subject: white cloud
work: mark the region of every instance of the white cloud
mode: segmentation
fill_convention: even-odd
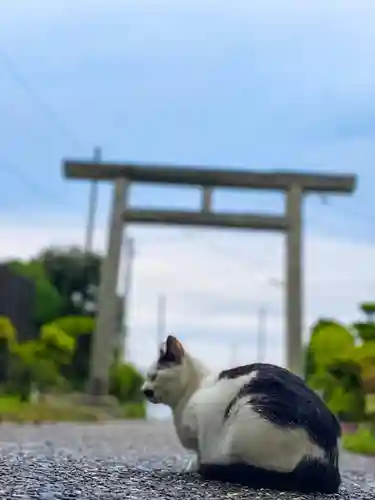
[[[242,363],[256,359],[257,310],[263,305],[268,308],[267,331],[267,361],[282,363],[284,358],[283,341],[283,300],[282,289],[271,285],[271,279],[282,280],[283,237],[254,233],[198,231],[194,230],[146,229],[133,228],[128,232],[135,237],[136,252],[130,303],[130,323],[129,354],[138,365],[145,367],[151,362],[156,350],[156,330],[157,298],[159,293],[167,294],[167,329],[180,336],[190,349],[213,367],[219,368],[231,362],[231,345],[237,345],[237,362]],[[348,322],[358,317],[357,305],[359,301],[369,299],[375,290],[375,281],[369,274],[373,260],[373,249],[371,245],[307,235],[305,246],[306,276],[306,302],[305,331],[321,315],[340,318]],[[77,220],[61,217],[60,220],[47,219],[31,223],[9,218],[0,219],[1,242],[0,259],[12,257],[28,258],[47,245],[81,244],[84,237],[83,226]],[[105,233],[102,227],[96,232],[96,245],[101,251],[104,247]]]

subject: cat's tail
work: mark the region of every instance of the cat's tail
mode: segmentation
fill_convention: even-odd
[[[199,470],[200,475],[205,479],[237,484],[255,489],[272,489],[282,491],[291,491],[308,494],[316,493],[333,494],[338,492],[341,483],[341,479],[339,469],[332,464],[316,459],[303,459],[293,471],[288,473],[269,470],[241,463],[226,464],[221,465],[217,464],[201,464]]]

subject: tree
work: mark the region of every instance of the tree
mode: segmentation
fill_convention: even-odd
[[[32,259],[30,262],[15,260],[7,263],[9,267],[14,273],[31,279],[35,283],[36,302],[33,321],[35,326],[39,329],[42,324],[49,322],[60,315],[63,303],[59,292],[49,280],[42,263]]]
[[[74,339],[75,347],[70,364],[63,367],[62,372],[70,382],[72,386],[75,390],[82,390],[84,387],[89,375],[90,355],[92,336],[95,326],[95,322],[92,317],[80,316],[68,316],[59,318],[54,322],[57,327],[65,332],[65,334]]]
[[[9,357],[10,349],[16,340],[16,331],[13,324],[8,318],[4,316],[0,316],[0,383],[4,383],[8,380],[9,361]]]
[[[362,312],[366,315],[367,319],[368,322],[372,322],[374,321],[375,313],[375,303],[373,302],[364,302],[360,304],[360,308]]]
[[[63,300],[63,304],[61,315],[92,315],[95,313],[97,300],[97,291],[100,279],[100,271],[102,259],[100,255],[96,253],[87,253],[76,247],[64,248],[52,247],[43,251],[38,255],[37,259],[42,265],[49,280],[58,291]]]

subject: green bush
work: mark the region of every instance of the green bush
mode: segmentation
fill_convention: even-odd
[[[355,346],[355,340],[349,329],[336,322],[326,320],[318,322],[313,330],[308,348],[309,362],[308,384],[315,390],[319,391],[330,409],[343,421],[358,421],[365,419],[365,399],[361,377],[362,373],[359,358],[364,356],[361,347]]]
[[[365,322],[358,322],[353,324],[353,327],[356,331],[359,338],[364,342],[370,341],[374,341],[375,339],[375,323]]]
[[[375,313],[375,303],[373,302],[365,302],[359,305],[361,310],[370,320],[374,317]]]
[[[123,404],[121,408],[122,410],[120,416],[121,418],[126,419],[142,419],[146,418],[147,414],[147,410],[146,405],[143,400],[142,402],[132,402]]]
[[[133,365],[126,363],[122,364],[113,364],[110,370],[110,385],[109,390],[110,394],[114,396],[121,402],[141,402],[143,399],[141,392],[141,387],[143,383],[143,377],[137,369]]]
[[[35,340],[12,345],[11,352],[9,370],[9,374],[8,391],[15,394],[19,394],[23,400],[27,400],[31,390],[34,387],[41,391],[44,391],[52,387],[58,387],[64,385],[64,380],[59,372],[59,368],[55,361],[50,357],[46,357],[46,349],[42,342]]]
[[[34,315],[34,323],[38,328],[43,324],[51,321],[60,315],[63,305],[63,301],[58,291],[48,279],[42,263],[34,260],[30,261],[31,262],[12,261],[8,263],[9,268],[16,274],[30,279],[35,283],[36,303]]]
[[[68,335],[72,337],[76,337],[80,335],[86,334],[90,334],[94,331],[95,323],[94,319],[92,317],[84,316],[80,316],[66,316],[55,319],[54,323]]]
[[[327,405],[333,413],[335,413],[342,422],[355,422],[364,420],[365,410],[365,398],[363,392],[359,389],[355,389],[347,390],[344,383],[338,379],[329,393],[325,395]]]
[[[16,331],[10,319],[4,316],[0,316],[0,383],[3,384],[8,380],[9,374],[8,375],[9,367],[10,346],[13,345],[16,340]]]
[[[311,338],[309,346],[313,353],[317,368],[323,371],[334,361],[347,354],[353,349],[355,344],[353,335],[351,333],[346,327],[337,322],[332,322],[325,324],[319,324],[315,331],[312,332]]]
[[[74,339],[75,347],[72,354],[71,363],[63,367],[63,374],[69,381],[73,390],[79,391],[84,390],[85,384],[89,376],[90,356],[91,345],[93,333],[95,326],[95,322],[92,317],[80,316],[67,316],[58,318],[53,322],[56,326],[65,332],[70,338]]]
[[[68,335],[54,322],[45,325],[41,328],[40,339],[48,352],[49,350],[58,363],[65,364],[71,362],[72,354],[75,348],[75,339]]]
[[[8,342],[6,343],[11,343],[15,341],[16,339],[16,331],[14,326],[10,319],[5,316],[0,316],[0,339],[4,339]]]
[[[347,434],[342,437],[342,444],[344,449],[351,452],[362,454],[375,455],[375,434],[368,428],[360,428],[356,433],[352,434]]]

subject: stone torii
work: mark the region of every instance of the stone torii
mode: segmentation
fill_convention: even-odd
[[[108,246],[102,269],[99,296],[98,313],[92,346],[90,375],[88,391],[92,396],[106,396],[108,392],[108,370],[111,360],[112,340],[115,336],[116,322],[116,290],[120,261],[123,227],[131,223],[247,229],[283,232],[286,236],[285,286],[286,308],[285,342],[287,357],[287,368],[301,375],[303,371],[302,342],[303,307],[303,254],[302,207],[304,196],[311,193],[324,194],[354,193],[357,177],[353,175],[324,174],[277,171],[258,171],[202,168],[154,164],[114,163],[91,160],[85,161],[69,159],[62,162],[65,178],[76,180],[109,181],[113,183],[113,200],[108,232]],[[128,189],[135,183],[142,183],[201,188],[202,200],[200,209],[186,211],[174,210],[157,210],[148,208],[136,209],[128,205]],[[285,193],[285,211],[283,215],[267,215],[256,213],[227,213],[212,211],[212,191],[219,188],[252,189]]]

